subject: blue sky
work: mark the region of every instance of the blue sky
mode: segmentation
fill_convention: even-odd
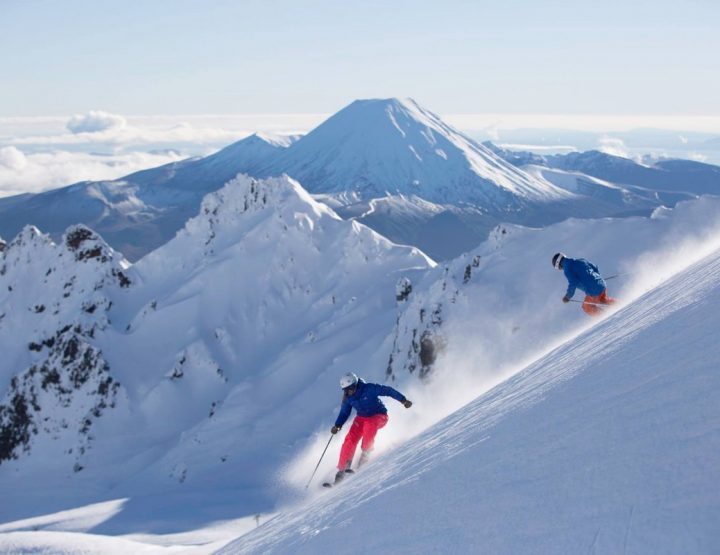
[[[356,98],[410,96],[438,113],[720,115],[720,3],[711,0],[559,1],[521,0],[491,1],[323,1],[317,0],[209,1],[167,0],[85,1],[0,0],[0,116],[31,116],[82,113],[97,109],[124,114],[332,113]]]

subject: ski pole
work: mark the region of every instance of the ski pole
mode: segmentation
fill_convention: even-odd
[[[332,433],[321,456],[312,474],[312,475],[305,488],[307,490],[324,456],[334,435]]]

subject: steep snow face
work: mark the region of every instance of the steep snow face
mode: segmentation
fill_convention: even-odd
[[[716,399],[720,378],[717,368],[720,350],[715,331],[720,325],[720,250],[715,252],[584,333],[580,334],[394,452],[368,465],[361,474],[335,490],[289,510],[223,549],[220,553],[349,553],[401,551],[411,553],[463,552],[520,553],[638,552],[713,553],[720,539],[717,524],[720,508],[715,486],[720,480],[720,408]]]
[[[0,384],[4,393],[0,403],[0,464],[31,452],[38,458],[72,457],[76,471],[81,469],[83,456],[91,443],[94,424],[105,412],[115,407],[120,384],[96,343],[96,336],[110,325],[109,312],[112,305],[132,284],[125,261],[91,230],[83,226],[75,226],[68,229],[59,245],[33,227],[27,226],[4,250],[0,258],[0,344],[3,354],[0,364]]]
[[[529,229],[516,226],[499,225],[481,246],[447,264],[438,266],[413,285],[411,294],[402,302],[392,350],[387,365],[388,377],[402,380],[408,373],[432,381],[435,372],[438,380],[461,380],[481,386],[493,383],[560,339],[573,328],[591,323],[576,301],[565,306],[561,301],[567,286],[564,275],[550,266],[554,252],[563,252],[572,257],[584,257],[596,263],[607,280],[610,295],[628,301],[634,294],[635,283],[642,289],[656,286],[667,274],[667,264],[688,251],[689,245],[710,240],[720,234],[720,198],[707,197],[696,201],[681,203],[673,210],[659,209],[649,218],[602,219],[589,221],[571,220],[542,229]],[[574,300],[582,300],[584,295],[578,290]]]
[[[563,191],[534,179],[444,123],[440,118],[409,99],[394,99],[357,100],[295,143],[262,171],[269,174],[284,172],[299,180],[313,193],[354,193],[367,200],[393,194],[415,195],[431,202],[442,204],[477,204],[492,212],[515,210],[529,200],[537,201],[564,197]]]

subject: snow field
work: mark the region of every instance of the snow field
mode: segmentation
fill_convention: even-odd
[[[714,252],[547,355],[394,451],[381,457],[344,485],[283,514],[223,549],[219,553],[356,553],[368,551],[402,553],[473,552],[510,553],[526,552],[663,553],[712,553],[720,540],[720,505],[715,486],[720,478],[720,408],[715,401],[720,382],[717,370],[720,346],[711,330],[717,329],[720,317],[720,250]]]

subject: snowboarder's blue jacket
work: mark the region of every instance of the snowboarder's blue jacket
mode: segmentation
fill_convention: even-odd
[[[360,379],[357,384],[355,392],[351,395],[344,395],[340,412],[334,425],[339,428],[346,422],[353,408],[356,410],[358,416],[366,417],[381,414],[387,414],[387,409],[378,396],[389,396],[403,403],[407,399],[400,392],[389,386],[371,383],[367,383]]]
[[[606,288],[606,283],[600,275],[597,266],[584,259],[575,259],[564,257],[562,261],[563,271],[568,282],[568,286],[566,294],[567,298],[572,298],[577,288],[585,292],[587,295],[594,296],[600,295]]]

